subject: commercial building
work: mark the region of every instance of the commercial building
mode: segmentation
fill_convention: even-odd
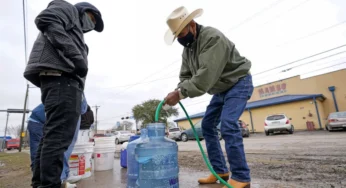
[[[314,126],[314,129],[321,129],[325,128],[326,120],[330,112],[341,111],[346,111],[346,69],[336,71],[304,79],[301,79],[300,76],[296,76],[286,79],[258,86],[254,88],[253,94],[247,105],[245,110],[240,119],[244,121],[249,125],[250,132],[264,132],[264,119],[269,115],[282,113],[289,117],[296,130],[307,130],[307,122],[311,122]],[[186,119],[186,118],[175,119],[179,127],[186,128],[186,129],[190,127]],[[192,115],[193,121],[195,123],[201,120],[204,116],[204,112]]]

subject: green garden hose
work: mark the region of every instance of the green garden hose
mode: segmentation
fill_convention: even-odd
[[[217,174],[213,169],[211,166],[211,165],[205,154],[205,153],[200,143],[200,141],[195,129],[195,128],[184,106],[183,106],[181,102],[179,102],[179,103],[185,114],[190,124],[197,142],[202,155],[205,162],[211,173],[223,184],[227,187],[229,188],[233,188],[233,187],[220,177]],[[165,100],[161,101],[156,110],[155,117],[155,121],[158,122],[160,114],[161,109],[165,101],[163,101]]]

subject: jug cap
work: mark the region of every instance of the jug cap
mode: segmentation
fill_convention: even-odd
[[[164,123],[151,123],[147,125],[148,132],[148,136],[151,137],[164,137],[165,135],[165,129],[166,127]]]

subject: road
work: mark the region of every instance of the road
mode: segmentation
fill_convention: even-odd
[[[344,153],[346,148],[346,132],[344,131],[337,132],[319,131],[310,132],[306,131],[301,132],[297,132],[293,135],[287,134],[278,134],[267,136],[264,135],[264,133],[257,133],[254,135],[251,134],[250,138],[243,138],[246,153],[255,153],[280,152],[295,152],[299,151],[305,153],[314,152],[333,149],[330,146],[341,148],[332,152]],[[190,140],[187,142],[178,141],[179,151],[199,151],[199,149],[196,141]],[[307,151],[306,148],[310,148],[313,147],[314,151]],[[221,141],[222,148],[224,151],[224,140]],[[201,143],[205,150],[205,144],[204,139]],[[344,151],[341,151],[343,147]]]
[[[335,132],[319,131],[309,132],[305,132],[297,132],[293,135],[285,134],[279,134],[268,136],[261,134],[251,135],[250,138],[244,138],[244,145],[248,163],[251,170],[253,187],[319,187],[324,188],[329,187],[333,188],[340,187],[346,187],[346,132]],[[179,159],[180,165],[201,172],[207,169],[203,163],[201,155],[196,141],[191,141],[185,142],[178,142],[180,154]],[[221,141],[222,146],[224,150],[224,142]],[[203,140],[202,145],[205,149],[205,144]]]
[[[267,136],[263,133],[252,135],[248,138],[244,138],[244,144],[247,160],[251,171],[252,183],[252,188],[278,188],[282,187],[313,188],[339,188],[346,187],[346,132],[312,131],[314,132],[305,131],[303,132],[296,132],[292,135],[286,134],[278,134]],[[187,188],[220,188],[223,186],[218,184],[212,185],[198,185],[197,180],[198,178],[209,174],[208,170],[202,158],[196,141],[191,140],[187,142],[177,142],[179,147],[180,183],[180,187]],[[125,187],[125,169],[121,169],[117,163],[115,169],[112,174],[116,173],[112,180],[104,179],[104,173],[96,172],[96,177],[102,178],[99,180],[91,179],[82,181],[83,185],[91,185],[90,182],[98,181],[98,187],[112,187],[106,182],[111,182],[113,186]],[[203,140],[201,143],[205,151],[205,143]],[[121,180],[115,181],[114,177],[120,177]],[[224,142],[222,139],[221,144],[224,151]],[[120,149],[120,145],[117,145],[118,149]]]

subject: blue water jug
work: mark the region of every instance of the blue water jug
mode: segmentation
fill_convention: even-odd
[[[170,139],[165,137],[165,124],[161,123],[154,123],[147,126],[149,139],[149,142],[142,143],[137,145],[135,151],[136,158],[139,163],[139,182],[140,188],[179,188],[179,177],[178,154],[178,146],[176,142]]]
[[[139,136],[141,135],[134,135],[130,137],[129,142],[131,142],[141,137]]]
[[[125,149],[121,149],[120,156],[120,163],[121,167],[126,168],[127,168],[127,146]],[[131,136],[128,142],[132,142],[132,141],[137,139],[141,137],[138,135],[133,135],[135,136]],[[124,144],[127,142],[123,143]]]
[[[139,167],[138,163],[135,157],[135,148],[137,144],[142,143],[148,141],[147,132],[147,130],[145,129],[141,129],[141,135],[139,136],[140,135],[131,136],[126,150],[127,150],[127,188],[137,188],[139,187],[137,184],[138,177]]]
[[[126,168],[127,168],[127,149],[123,149],[122,147],[120,154],[120,163],[121,167]],[[126,143],[125,141],[124,145]]]

